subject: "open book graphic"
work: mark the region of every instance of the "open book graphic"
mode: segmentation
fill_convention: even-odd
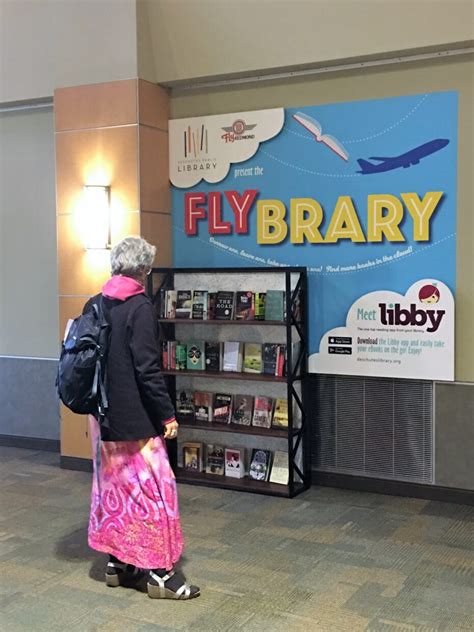
[[[334,152],[341,158],[346,161],[348,161],[349,155],[343,146],[335,137],[326,134],[322,135],[322,126],[317,120],[308,115],[298,111],[297,113],[293,115],[293,118],[314,136],[315,140],[324,144]]]

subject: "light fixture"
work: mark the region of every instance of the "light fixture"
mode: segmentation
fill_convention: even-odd
[[[84,243],[86,249],[105,249],[110,248],[111,237],[110,232],[110,186],[88,185],[83,186],[83,198],[81,212],[81,227],[83,235]]]

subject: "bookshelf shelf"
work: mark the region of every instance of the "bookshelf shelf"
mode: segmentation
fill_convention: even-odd
[[[286,497],[290,497],[290,489],[288,485],[283,485],[262,481],[258,481],[247,477],[239,479],[218,475],[209,474],[202,472],[191,472],[183,468],[178,468],[176,477],[177,483],[182,483],[196,485],[201,485],[225,489],[243,491],[268,495]],[[295,483],[295,490],[297,494],[305,489],[304,485],[300,483]]]
[[[253,426],[248,426],[229,423],[231,424],[207,423],[180,422],[179,424],[181,428],[188,428],[206,431],[222,432],[272,437],[281,438],[288,438],[288,428],[264,428]]]
[[[167,442],[172,466],[175,471],[178,482],[292,498],[311,485],[311,474],[309,440],[309,428],[305,406],[306,396],[307,344],[307,270],[301,267],[273,268],[154,268],[148,279],[147,291],[157,310],[157,320],[160,325],[161,340],[176,340],[176,326],[206,326],[242,328],[255,327],[282,327],[285,332],[285,345],[286,375],[280,376],[258,373],[194,370],[163,370],[162,374],[166,379],[171,397],[175,400],[180,377],[220,380],[234,380],[258,383],[278,383],[285,386],[285,397],[288,403],[288,427],[282,428],[275,427],[265,428],[235,424],[180,422],[182,428],[190,428],[203,433],[203,437],[196,440],[196,445],[214,441],[212,433],[231,433],[258,437],[255,448],[265,450],[262,444],[265,437],[284,440],[286,447],[284,457],[288,456],[288,486],[246,478],[240,479],[194,471],[177,467],[178,441],[172,440]],[[283,288],[285,320],[237,320],[185,318],[164,318],[163,299],[166,290],[181,288],[188,278],[193,288],[193,275],[200,275],[199,285],[204,285],[202,275],[211,275],[210,285],[219,290],[219,275],[238,275],[249,280],[249,285],[262,287],[262,275],[280,276],[277,287]],[[236,340],[244,342],[247,334],[243,331],[236,334]],[[280,317],[282,312],[270,311],[269,316]],[[187,297],[192,293],[187,290],[181,290]],[[255,284],[250,280],[253,275],[257,278]],[[296,336],[300,346],[293,345]],[[205,338],[205,332],[201,331],[200,338]],[[250,287],[242,289],[250,292]],[[228,278],[222,285],[228,284]],[[273,286],[269,283],[269,291]]]
[[[270,375],[239,372],[225,372],[227,371],[218,372],[191,370],[163,370],[162,374],[166,376],[182,376],[219,379],[228,379],[254,381],[269,382],[279,382],[286,383],[287,381],[286,377],[279,377]]]

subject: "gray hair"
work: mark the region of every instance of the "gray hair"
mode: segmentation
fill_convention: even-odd
[[[151,268],[156,254],[156,247],[150,244],[145,240],[137,236],[132,236],[124,239],[113,248],[110,255],[112,275],[116,275],[121,274],[125,276],[136,277]]]

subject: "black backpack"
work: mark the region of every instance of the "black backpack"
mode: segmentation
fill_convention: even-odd
[[[59,363],[56,384],[58,395],[65,406],[75,413],[82,414],[93,414],[103,419],[107,411],[108,405],[106,389],[106,365],[110,327],[105,317],[102,296],[98,296],[92,304],[92,308],[74,320],[63,343]]]

